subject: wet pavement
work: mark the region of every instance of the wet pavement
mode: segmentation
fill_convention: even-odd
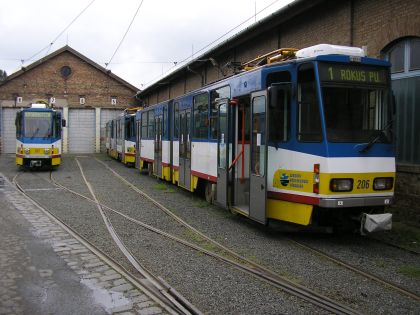
[[[165,313],[161,306],[135,287],[119,273],[105,263],[36,206],[0,174],[0,314],[150,314],[158,314]]]

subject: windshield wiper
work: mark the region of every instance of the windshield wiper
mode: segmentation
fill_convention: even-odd
[[[385,131],[386,131],[392,126],[393,120],[391,120],[382,128],[384,129],[379,130],[379,133],[370,140],[364,147],[359,150],[360,153],[364,153],[368,152],[375,143],[381,138],[385,135]]]

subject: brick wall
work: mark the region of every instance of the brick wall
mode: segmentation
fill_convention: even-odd
[[[23,97],[23,106],[31,103],[36,100],[41,99],[46,100],[48,96],[56,97],[56,106],[81,107],[79,99],[82,95],[87,100],[84,106],[117,108],[135,105],[135,100],[134,96],[137,91],[129,88],[121,83],[68,51],[65,51],[60,54],[47,60],[43,63],[30,69],[0,86],[0,100],[2,100],[2,106],[10,106],[14,104],[14,99],[16,95]],[[61,75],[60,70],[64,66],[69,66],[72,70],[71,75],[66,79]],[[117,97],[117,105],[111,105],[111,97]]]

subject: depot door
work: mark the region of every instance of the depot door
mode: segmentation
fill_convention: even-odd
[[[188,110],[180,111],[180,125],[179,148],[179,185],[191,191],[191,139],[190,135],[191,123],[190,124],[191,112],[189,108]]]
[[[267,117],[267,110],[266,91],[253,93],[251,97],[251,139],[250,159],[251,163],[250,178],[250,206],[249,217],[265,225],[266,222],[266,194],[267,180],[266,176],[267,170]]]
[[[154,162],[153,171],[154,175],[155,175],[160,178],[162,177],[162,140],[163,120],[163,116],[161,115],[157,115],[159,116],[155,116],[155,130],[154,151]]]

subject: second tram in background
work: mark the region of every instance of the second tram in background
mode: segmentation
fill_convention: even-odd
[[[125,110],[120,116],[106,123],[106,148],[107,154],[127,165],[134,166],[135,162],[136,147],[135,143],[136,139],[135,126],[135,113],[140,108],[131,108]]]
[[[51,108],[45,103],[33,103],[30,108],[23,109],[17,113],[15,122],[16,128],[16,165],[29,168],[52,167],[56,167],[60,165],[61,161],[61,148],[62,144],[61,127],[66,125],[64,120],[62,120],[61,113]]]
[[[360,48],[326,45],[317,45],[296,52],[290,49],[279,50],[245,64],[243,72],[168,101],[145,108],[136,113],[136,166],[141,169],[148,169],[158,177],[174,183],[190,191],[201,189],[205,192],[206,199],[264,224],[271,220],[289,222],[299,226],[348,227],[371,231],[391,228],[391,215],[383,213],[384,207],[392,203],[395,177],[395,156],[391,130],[393,110],[390,85],[389,62],[366,57]]]

